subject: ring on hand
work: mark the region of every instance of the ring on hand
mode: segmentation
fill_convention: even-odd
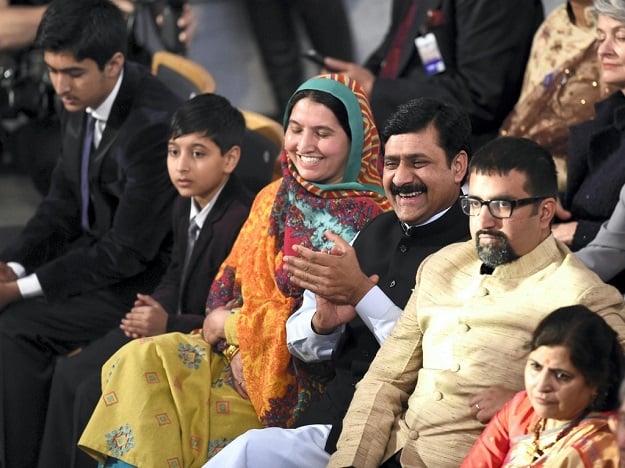
[[[474,405],[475,407],[478,411],[481,410],[479,403],[477,403]]]

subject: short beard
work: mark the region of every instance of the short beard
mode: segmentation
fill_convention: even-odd
[[[477,232],[475,240],[478,257],[487,266],[491,268],[495,268],[500,265],[511,262],[519,258],[515,251],[512,248],[506,236],[500,232],[485,230],[481,230]],[[501,239],[501,244],[491,243],[484,245],[480,244],[480,234],[486,234]]]

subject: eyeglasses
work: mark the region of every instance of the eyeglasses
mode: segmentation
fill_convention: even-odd
[[[511,217],[513,212],[514,208],[532,204],[533,204],[548,197],[535,197],[512,200],[497,199],[491,200],[482,200],[479,198],[464,195],[460,197],[460,204],[463,212],[469,216],[479,216],[482,206],[486,205],[491,215],[496,218],[502,219]]]

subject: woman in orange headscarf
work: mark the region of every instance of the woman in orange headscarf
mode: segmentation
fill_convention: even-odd
[[[294,254],[292,247],[297,244],[320,250],[331,247],[323,234],[328,229],[349,240],[371,219],[389,208],[380,183],[381,156],[379,139],[366,96],[359,85],[345,75],[330,74],[308,80],[294,94],[287,107],[284,120],[285,142],[282,157],[283,177],[263,189],[256,198],[249,217],[210,289],[203,332],[189,335],[175,333],[133,342],[123,347],[102,368],[103,395],[78,445],[107,466],[171,466],[198,467],[238,435],[251,428],[267,426],[289,427],[320,387],[319,379],[302,363],[291,357],[286,345],[285,321],[301,304],[303,290],[292,283],[282,267],[282,256]]]

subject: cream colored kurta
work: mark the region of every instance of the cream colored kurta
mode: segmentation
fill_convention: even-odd
[[[404,447],[401,460],[403,466],[458,467],[484,427],[470,413],[468,402],[471,396],[496,384],[516,391],[523,389],[523,372],[526,356],[525,345],[540,320],[559,306],[583,304],[600,313],[618,333],[622,343],[625,336],[625,306],[618,290],[603,283],[560,243],[550,236],[530,253],[511,263],[497,267],[492,275],[481,275],[474,241],[450,245],[424,260],[417,274],[415,290],[393,332],[383,345],[365,376],[358,386],[345,420],[337,451],[331,458],[330,467],[378,467],[383,460]]]

